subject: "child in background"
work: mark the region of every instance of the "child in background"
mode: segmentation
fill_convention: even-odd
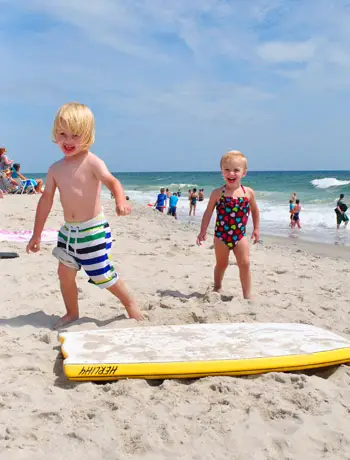
[[[198,195],[198,201],[200,202],[204,200],[204,189],[200,189]]]
[[[172,196],[170,196],[169,201],[169,214],[177,219],[177,212],[176,214],[177,208],[178,198],[176,193],[174,192]]]
[[[196,214],[196,206],[198,198],[197,189],[195,188],[194,187],[189,198],[190,202],[189,217],[193,212],[193,216],[197,215]]]
[[[56,189],[58,189],[66,223],[59,230],[57,247],[53,250],[53,254],[59,261],[58,274],[61,290],[67,312],[55,326],[59,328],[79,318],[78,293],[76,278],[77,272],[83,267],[92,284],[106,289],[119,299],[126,309],[130,318],[141,319],[141,313],[135,302],[129,294],[123,282],[115,271],[110,258],[112,239],[110,228],[103,214],[100,198],[102,183],[110,190],[115,198],[117,215],[124,216],[129,215],[131,209],[126,200],[122,185],[109,171],[103,161],[88,150],[95,140],[94,119],[93,114],[87,106],[73,102],[62,106],[56,116],[53,128],[53,140],[63,152],[64,157],[49,168],[44,191],[38,203],[35,220],[33,235],[27,246],[27,253],[39,251],[42,232],[52,206]]]
[[[296,225],[297,225],[299,229],[301,229],[300,218],[300,216],[299,215],[302,208],[300,204],[300,200],[298,199],[297,198],[296,203],[293,209],[293,213],[292,228],[294,229]]]
[[[221,158],[220,165],[225,185],[212,192],[205,212],[202,219],[200,232],[197,238],[197,244],[201,245],[206,239],[207,230],[213,212],[216,207],[217,215],[214,242],[216,261],[214,272],[214,291],[220,291],[223,279],[229,260],[230,251],[233,250],[239,270],[243,295],[245,299],[251,298],[250,250],[248,241],[246,237],[246,227],[250,211],[252,212],[253,224],[252,238],[255,245],[259,240],[259,210],[256,201],[254,191],[250,188],[241,185],[241,181],[247,172],[247,159],[240,151],[230,151]]]
[[[154,205],[157,210],[163,213],[165,208],[166,208],[167,196],[164,192],[165,192],[165,189],[161,187],[160,192],[157,197],[157,199]]]
[[[290,227],[292,227],[293,218],[294,208],[294,203],[292,199],[289,201],[289,205],[290,221]]]

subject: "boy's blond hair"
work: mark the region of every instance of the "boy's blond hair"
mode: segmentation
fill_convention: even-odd
[[[70,131],[74,134],[81,136],[82,148],[88,148],[95,142],[95,126],[93,113],[90,108],[83,104],[72,102],[61,106],[56,115],[54,122],[52,133],[53,140],[56,144],[56,135],[61,129]]]
[[[244,169],[247,170],[247,160],[244,154],[237,150],[231,150],[222,156],[220,163],[220,167],[222,170],[224,163],[229,163],[235,160],[241,160],[244,164]]]

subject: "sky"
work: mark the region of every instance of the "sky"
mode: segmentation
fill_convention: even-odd
[[[24,172],[43,172],[62,155],[51,139],[52,122],[59,106],[70,101],[78,101],[91,106],[96,122],[96,141],[91,150],[103,159],[111,171],[147,171],[218,170],[220,158],[228,149],[240,149],[247,157],[250,170],[284,170],[349,169],[350,123],[350,0],[101,0],[88,2],[83,0],[0,0],[0,89],[0,145],[6,146],[10,158],[20,162]]]

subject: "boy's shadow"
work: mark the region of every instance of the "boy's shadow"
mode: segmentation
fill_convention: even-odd
[[[201,299],[205,297],[205,294],[200,293],[198,292],[194,292],[190,294],[185,294],[177,290],[157,290],[157,293],[161,295],[163,298],[163,296],[167,296],[177,298],[189,299],[194,298]]]
[[[53,330],[53,326],[61,318],[57,315],[49,315],[42,311],[37,311],[29,314],[16,316],[11,318],[0,319],[0,326],[9,326],[14,328],[18,328],[23,327],[29,325],[36,328],[44,328]],[[64,329],[68,328],[74,325],[79,325],[90,322],[95,324],[99,327],[103,327],[115,321],[126,319],[126,316],[124,314],[105,320],[100,320],[93,318],[85,316],[74,322],[65,326]]]

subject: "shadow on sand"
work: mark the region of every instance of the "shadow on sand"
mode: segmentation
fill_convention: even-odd
[[[54,330],[53,326],[55,325],[60,318],[58,315],[49,315],[42,311],[39,311],[31,313],[25,315],[21,315],[9,318],[0,318],[0,326],[9,326],[14,328],[18,328],[26,326],[31,326],[37,328],[44,328]],[[86,316],[82,317],[75,321],[65,326],[61,329],[66,329],[70,327],[87,323],[93,323],[99,327],[103,327],[108,325],[116,321],[127,319],[126,315],[123,314],[106,320],[100,320]]]

